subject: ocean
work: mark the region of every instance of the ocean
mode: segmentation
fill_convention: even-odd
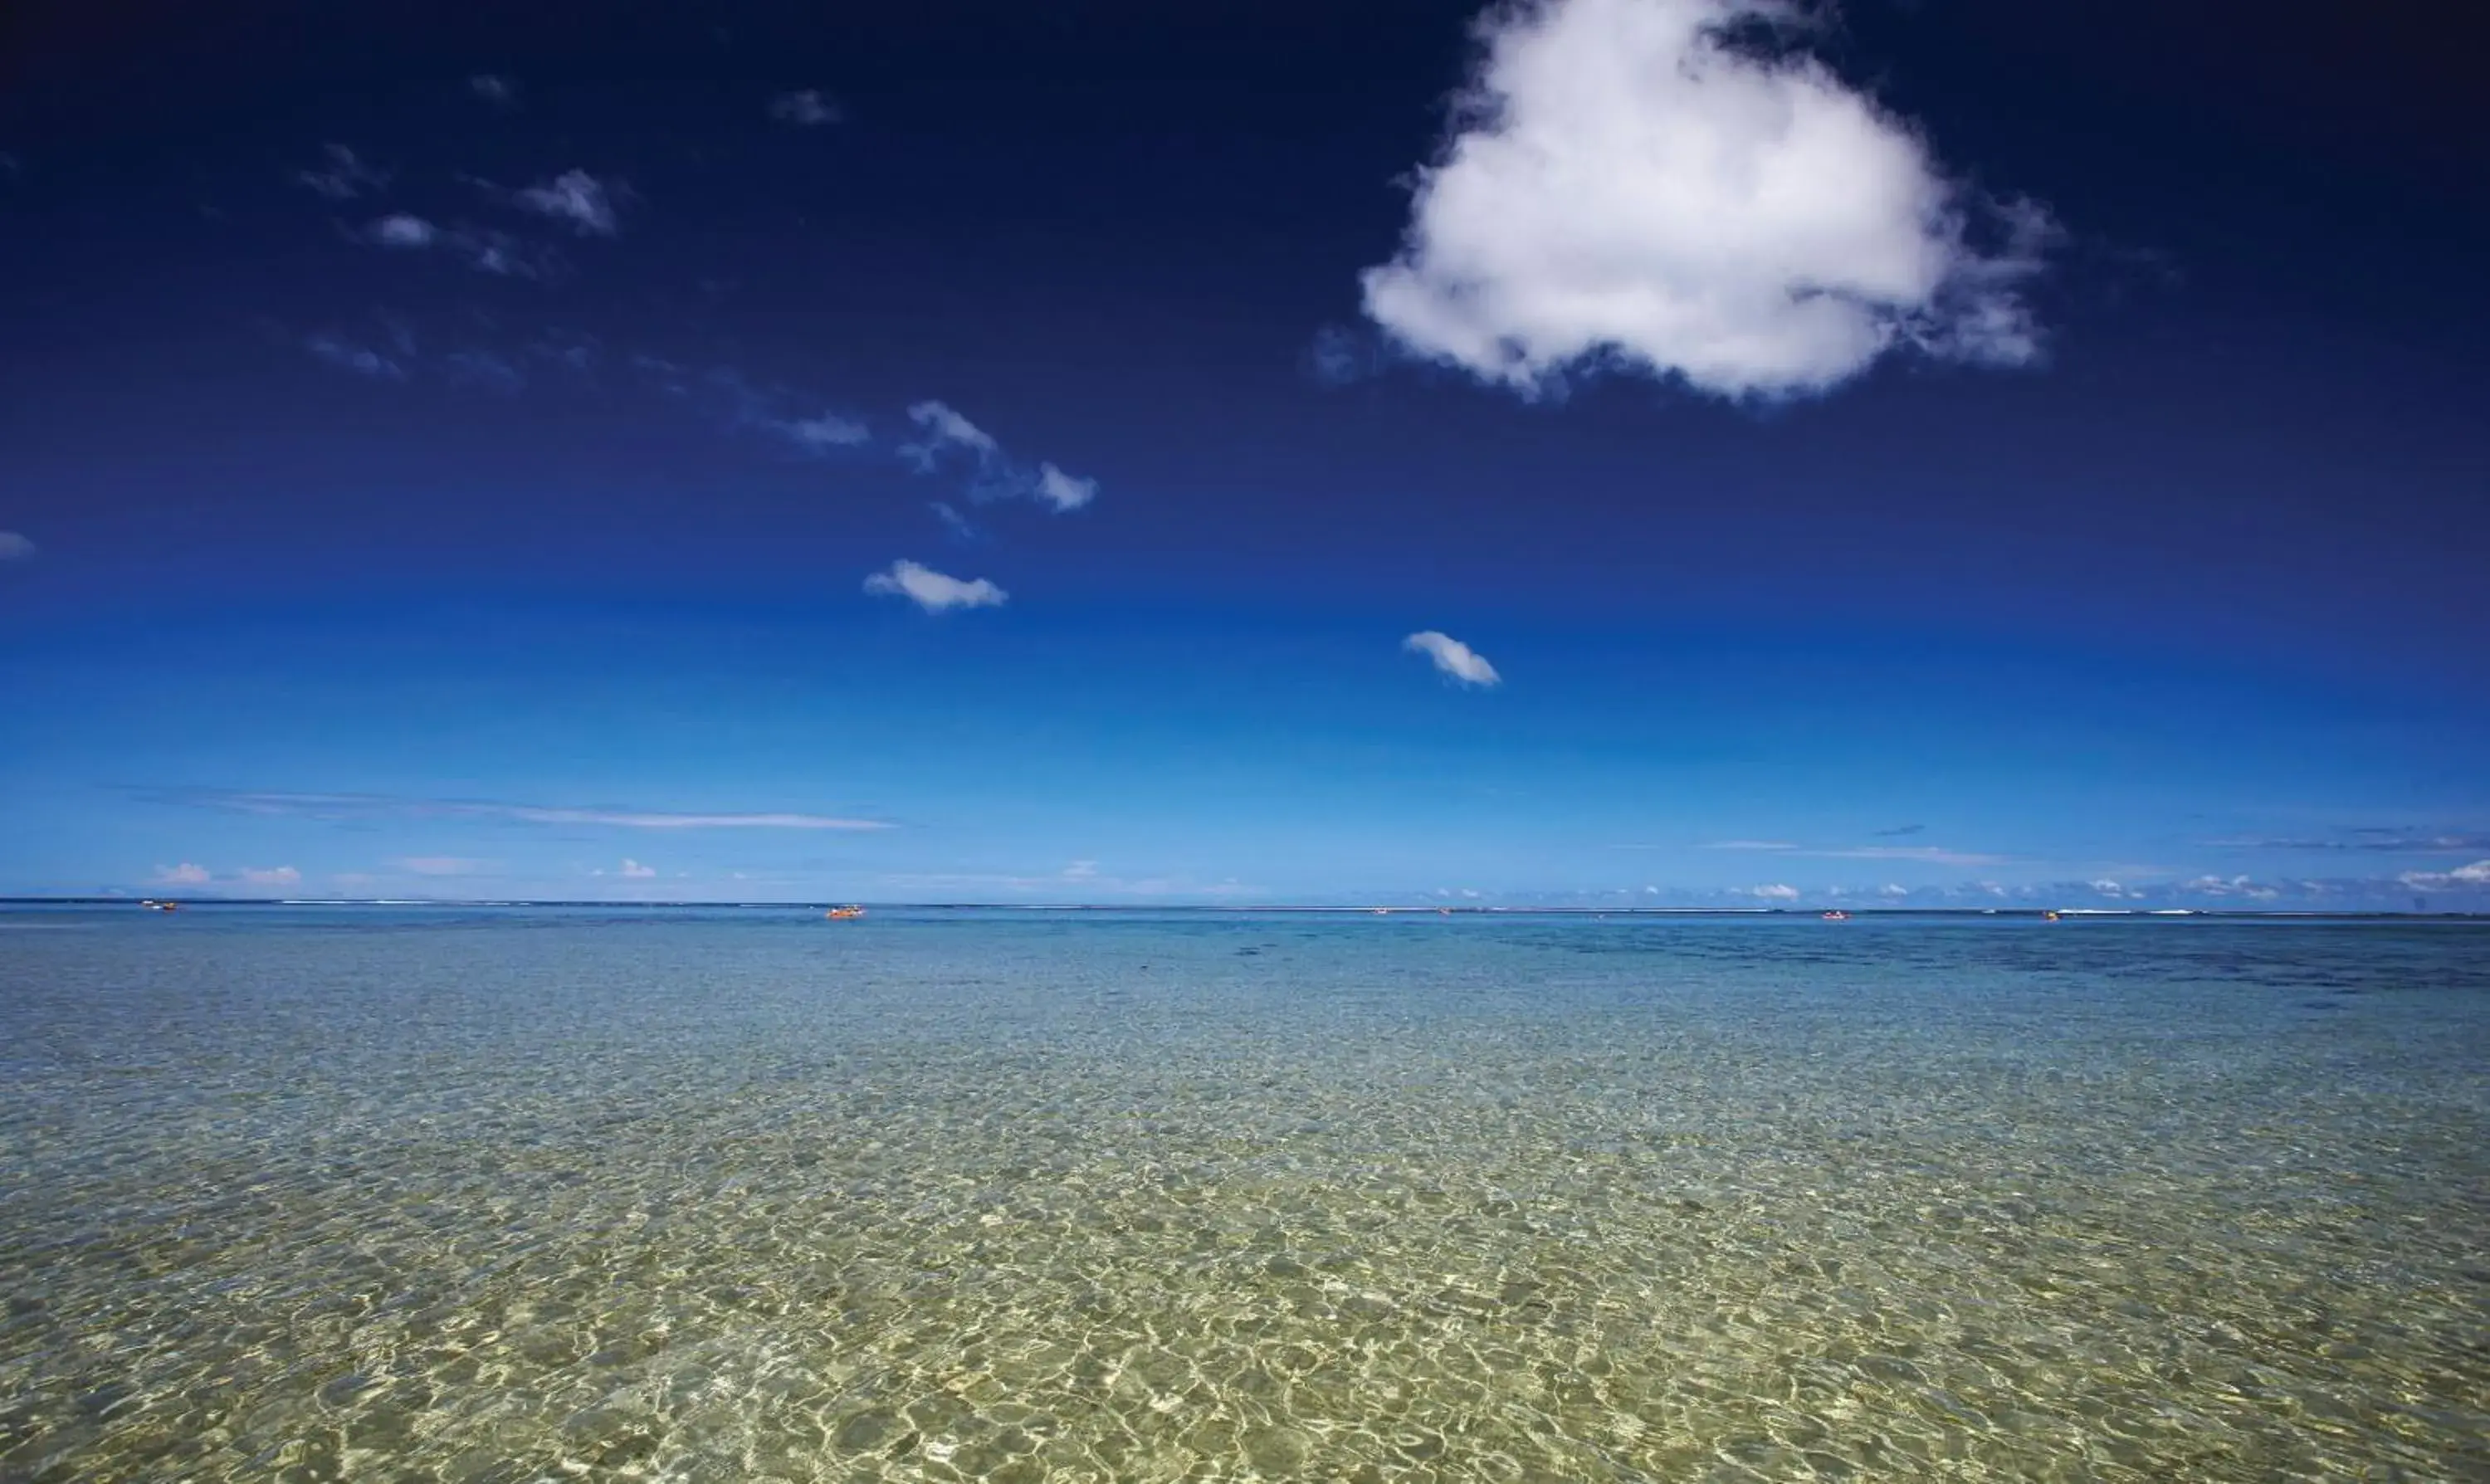
[[[1497,1480],[2490,1478],[2490,925],[2380,920],[1468,917],[884,911],[844,923],[802,910],[208,908],[0,909],[0,1480]]]

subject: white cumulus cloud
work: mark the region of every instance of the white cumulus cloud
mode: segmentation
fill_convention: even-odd
[[[208,884],[211,880],[211,873],[204,867],[193,862],[185,861],[173,866],[157,866],[156,881],[162,885],[196,886]]]
[[[291,864],[268,868],[243,868],[239,873],[240,880],[246,885],[261,887],[288,887],[300,885],[303,873]]]
[[[1785,884],[1772,884],[1752,888],[1752,895],[1769,901],[1795,901],[1801,895],[1797,888]]]
[[[1418,172],[1411,219],[1399,255],[1363,275],[1365,311],[1406,349],[1528,394],[1549,389],[1571,368],[1621,367],[1732,398],[1825,392],[1900,347],[1970,363],[2020,364],[2038,355],[2038,330],[2020,293],[2053,229],[2045,213],[2027,202],[1993,211],[1995,248],[1971,241],[1977,203],[1940,169],[1912,129],[1804,53],[1766,55],[1730,38],[1762,25],[1803,30],[1810,12],[1793,0],[1522,0],[1491,10],[1479,25],[1484,54],[1439,159]]]
[[[949,576],[912,561],[899,560],[887,569],[866,577],[863,591],[872,595],[905,597],[926,611],[937,613],[952,609],[1001,605],[1008,594],[985,578],[967,580]]]
[[[1411,634],[1403,642],[1405,650],[1426,655],[1441,673],[1466,685],[1492,686],[1500,684],[1500,675],[1486,658],[1468,646],[1439,631],[1428,630]]]
[[[655,877],[658,873],[654,867],[647,865],[630,858],[626,858],[622,861],[618,874],[625,878],[638,879],[648,879]]]

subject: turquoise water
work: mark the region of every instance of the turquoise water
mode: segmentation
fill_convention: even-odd
[[[809,913],[0,911],[0,1479],[1430,1480],[2490,1478],[2490,930],[2457,923],[1544,918],[894,914],[831,924]]]

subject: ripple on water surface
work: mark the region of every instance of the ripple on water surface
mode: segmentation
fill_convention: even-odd
[[[2490,1468],[2490,935],[2456,927],[1207,919],[633,917],[612,915],[246,917],[200,913],[176,921],[68,917],[0,942],[0,1479],[1530,1479],[2485,1477]]]

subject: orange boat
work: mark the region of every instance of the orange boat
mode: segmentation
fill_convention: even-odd
[[[1846,911],[1839,910],[1825,911],[1821,916],[1823,920],[1832,921],[1849,921],[1850,916]]]
[[[844,919],[860,918],[866,915],[866,911],[862,906],[853,905],[833,907],[824,915],[829,919]]]

